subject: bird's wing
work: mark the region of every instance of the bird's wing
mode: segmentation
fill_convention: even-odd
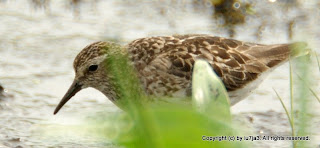
[[[224,83],[228,91],[235,90],[244,86],[248,83],[254,80],[263,72],[271,68],[288,59],[289,55],[288,44],[278,45],[267,45],[248,43],[230,39],[205,35],[176,35],[178,36],[160,37],[154,37],[139,39],[134,41],[128,45],[128,49],[133,62],[138,71],[149,71],[152,73],[161,73],[163,78],[174,78],[180,82],[185,81],[190,83],[193,68],[195,60],[200,59],[204,59],[210,63],[214,70]]]

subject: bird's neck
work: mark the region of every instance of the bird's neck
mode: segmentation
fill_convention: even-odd
[[[110,44],[112,45],[109,45],[108,53],[111,55],[118,56],[126,56],[128,53],[127,47],[124,47],[118,44],[114,43]]]
[[[109,81],[108,84],[108,86],[103,85],[105,86],[104,87],[96,88],[97,89],[101,92],[111,101],[115,103],[118,98],[119,98],[118,93],[112,84],[111,82],[111,85]]]
[[[136,74],[136,72],[132,64],[129,60],[128,55],[127,49],[128,48],[119,46],[115,48],[112,49],[114,49],[118,48],[117,50],[111,51],[113,53],[108,55],[108,57],[105,62],[106,62],[106,67],[107,71],[106,72],[107,82],[109,86],[104,88],[107,90],[103,90],[105,95],[118,106],[119,106],[120,102],[127,102],[128,100],[134,98],[131,96],[135,96],[137,98],[136,96],[139,96],[143,94],[142,88],[139,80]]]

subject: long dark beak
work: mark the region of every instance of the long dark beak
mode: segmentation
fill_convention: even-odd
[[[77,80],[74,80],[74,81],[70,87],[67,92],[62,99],[56,108],[54,112],[54,115],[62,108],[64,104],[68,102],[74,95],[82,89],[81,87],[83,86],[79,84]]]

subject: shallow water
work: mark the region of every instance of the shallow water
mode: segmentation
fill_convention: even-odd
[[[137,2],[121,0],[95,1],[84,0],[76,5],[71,5],[69,1],[59,0],[51,1],[46,5],[37,5],[27,0],[0,0],[0,82],[5,88],[5,97],[0,97],[0,147],[114,147],[111,143],[100,137],[91,133],[91,129],[83,129],[86,122],[91,117],[102,112],[119,112],[117,108],[99,92],[93,89],[87,89],[80,92],[62,109],[58,115],[53,116],[53,110],[72,82],[74,73],[72,67],[73,59],[82,48],[91,43],[100,40],[114,40],[124,44],[136,38],[154,35],[169,35],[173,34],[202,33],[228,37],[228,30],[222,27],[222,19],[212,19],[212,10],[209,6],[197,8],[189,1],[166,2],[136,0]],[[312,49],[318,50],[320,41],[320,15],[319,2],[310,0],[295,6],[288,7],[284,1],[272,3],[268,1],[262,1],[253,5],[255,15],[248,16],[245,23],[235,27],[235,39],[264,43],[282,43],[297,40],[307,41]],[[232,109],[235,119],[252,130],[253,134],[278,135],[290,135],[290,128],[284,111],[272,88],[276,89],[284,99],[285,103],[289,103],[289,92],[288,63],[278,68],[245,100],[236,105]],[[312,140],[313,146],[320,144],[319,111],[315,109],[314,120],[311,124],[313,131]],[[291,141],[260,141],[251,143],[260,147],[290,147]],[[292,28],[293,36],[290,40],[288,36],[288,21],[296,20]],[[320,75],[316,68],[312,68],[315,85],[319,83]],[[313,98],[314,109],[320,107],[318,102]],[[315,91],[319,94],[320,88],[314,87]]]

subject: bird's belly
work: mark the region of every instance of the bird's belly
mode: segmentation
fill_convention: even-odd
[[[171,83],[166,83],[159,81],[160,82],[149,83],[149,85],[144,85],[144,88],[147,94],[150,95],[158,97],[167,97],[179,99],[184,99],[191,96],[191,91],[192,93],[191,86],[191,82],[183,84],[184,85],[171,85]],[[268,72],[260,76],[255,80],[249,83],[243,87],[233,91],[228,91],[229,98],[231,103],[231,106],[234,105],[242,100],[248,96],[252,91],[253,90],[257,88],[257,87],[264,79],[268,74]]]
[[[159,81],[158,82],[150,83],[148,84],[150,85],[144,85],[145,92],[150,95],[161,97],[161,96],[170,97],[184,98],[188,96],[191,96],[191,82],[182,84],[171,85],[173,84],[169,82],[167,83],[166,83]]]
[[[266,72],[265,72],[259,75],[257,79],[253,80],[254,81],[250,82],[241,88],[238,89],[233,91],[228,91],[228,94],[230,99],[231,105],[234,105],[244,99],[248,96],[249,96],[251,92],[257,88],[268,75],[269,74],[271,70]]]
[[[183,78],[168,76],[166,74],[160,75],[161,74],[157,74],[153,75],[147,75],[149,76],[143,75],[139,75],[140,80],[144,88],[145,92],[149,95],[160,97],[166,97],[177,98],[186,99],[184,98],[189,97],[192,95],[191,84],[191,80],[187,80]],[[260,75],[254,80],[246,84],[242,87],[238,89],[232,91],[228,91],[229,98],[231,103],[232,106],[245,98],[249,95],[250,95],[251,91],[257,88],[257,87],[265,78],[272,70],[269,70]]]

